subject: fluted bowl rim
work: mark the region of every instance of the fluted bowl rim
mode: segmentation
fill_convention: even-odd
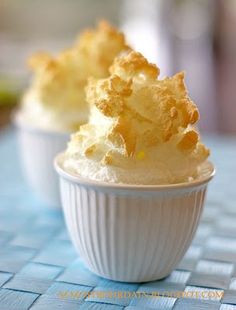
[[[142,191],[155,192],[176,190],[183,189],[187,189],[205,186],[215,175],[216,171],[215,167],[211,161],[206,161],[204,164],[204,171],[203,175],[199,178],[189,182],[177,183],[172,184],[154,185],[129,184],[121,183],[116,183],[100,181],[94,180],[80,176],[80,175],[72,172],[68,172],[63,166],[65,151],[57,155],[54,160],[54,167],[57,172],[59,176],[73,183],[88,187],[119,190],[125,190]]]

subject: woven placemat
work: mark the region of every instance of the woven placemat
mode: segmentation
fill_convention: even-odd
[[[24,180],[20,170],[15,132],[11,128],[0,134],[0,306],[0,310],[39,310],[112,309],[137,309],[213,309],[230,310],[236,309],[236,188],[235,183],[236,161],[236,139],[214,137],[208,141],[213,153],[212,159],[217,167],[217,176],[211,184],[204,213],[196,235],[188,251],[177,268],[164,280],[140,284],[130,284],[110,281],[99,277],[87,270],[75,252],[67,234],[61,212],[48,209],[33,195]]]

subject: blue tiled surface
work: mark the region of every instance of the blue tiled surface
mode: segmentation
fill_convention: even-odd
[[[75,252],[70,242],[64,223],[63,217],[60,211],[48,209],[31,191],[25,182],[20,169],[15,132],[10,128],[0,134],[0,310],[57,310],[61,309],[72,310],[80,309],[103,310],[180,309],[186,310],[205,309],[236,310],[236,188],[235,184],[236,162],[236,138],[214,137],[208,139],[208,144],[212,150],[213,156],[212,160],[217,164],[217,176],[211,184],[205,209],[200,225],[190,248],[176,270],[172,272],[170,276],[165,279],[148,283],[135,284],[119,283],[103,279],[87,270]],[[217,291],[220,296],[209,298],[196,298],[190,292],[201,292],[203,291]],[[191,295],[179,296],[166,296],[166,292],[184,292]],[[158,292],[162,297],[154,296],[152,292]],[[127,294],[118,297],[119,292]]]

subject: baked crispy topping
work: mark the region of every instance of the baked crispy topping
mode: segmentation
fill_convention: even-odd
[[[85,156],[91,156],[87,153],[89,148],[87,143],[92,141],[97,147],[93,153],[94,158],[101,161],[102,165],[120,165],[130,158],[134,161],[143,162],[150,160],[151,156],[160,146],[168,144],[171,151],[178,152],[179,156],[193,156],[196,160],[203,161],[208,157],[209,151],[199,140],[199,135],[193,126],[199,120],[199,113],[197,107],[189,97],[184,81],[184,73],[180,72],[173,76],[158,80],[159,70],[154,64],[151,64],[139,53],[132,51],[130,53],[117,57],[114,61],[110,69],[110,77],[103,79],[99,79],[91,78],[86,89],[87,100],[91,107],[91,114],[89,124],[93,125],[93,137],[90,127],[86,131],[83,125],[83,141],[79,147],[86,149]],[[103,156],[98,155],[99,149]],[[165,154],[167,158],[171,155]]]
[[[130,122],[123,117],[118,117],[117,121],[111,129],[108,135],[108,139],[113,143],[119,147],[123,145],[124,147],[124,155],[127,156],[131,156],[135,154],[136,140],[137,138],[135,132],[134,132]]]
[[[74,46],[68,49],[63,51],[56,56],[45,53],[38,53],[30,57],[28,62],[30,67],[34,72],[35,76],[30,91],[36,93],[42,105],[61,111],[65,111],[79,109],[83,109],[87,112],[88,109],[86,101],[84,88],[87,82],[88,77],[92,76],[98,78],[109,76],[109,68],[112,63],[114,58],[122,52],[130,50],[125,41],[124,34],[120,32],[105,21],[102,21],[98,24],[96,29],[85,30],[80,36],[78,40]],[[115,88],[115,80],[113,83]]]
[[[111,74],[116,74],[126,78],[126,77],[131,78],[143,76],[148,79],[155,79],[158,77],[159,73],[159,68],[154,64],[149,63],[140,53],[132,51],[125,57],[116,58],[113,64],[110,69]]]
[[[182,151],[189,151],[193,150],[198,142],[199,138],[199,136],[197,132],[193,130],[190,130],[185,133],[178,144],[179,149]]]
[[[85,149],[85,156],[88,157],[92,156],[94,152],[96,149],[96,144],[93,144],[91,145]]]
[[[115,75],[110,78],[96,81],[94,78],[90,78],[87,88],[87,101],[93,104],[106,116],[114,117],[119,115],[122,113],[124,106],[124,102],[125,98],[131,95],[132,91],[131,86],[132,82],[131,80],[127,81],[122,80],[119,76]]]

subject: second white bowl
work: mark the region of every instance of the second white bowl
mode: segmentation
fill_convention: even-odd
[[[44,129],[36,128],[24,124],[15,113],[14,122],[18,129],[18,137],[21,156],[23,165],[23,171],[29,183],[34,191],[51,207],[61,207],[58,178],[53,167],[53,162],[55,155],[65,149],[70,136],[70,134],[43,130]]]

